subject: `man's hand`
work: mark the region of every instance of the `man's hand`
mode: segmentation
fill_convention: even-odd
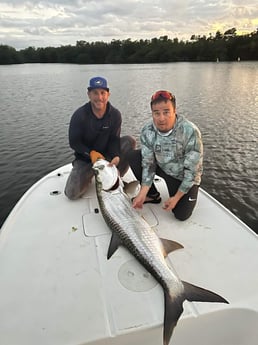
[[[105,159],[105,157],[100,153],[94,150],[90,151],[90,156],[92,164],[93,164],[99,159]]]
[[[174,209],[178,202],[184,195],[184,193],[178,190],[176,194],[168,199],[164,202],[163,209],[167,211],[170,211]]]
[[[146,186],[142,186],[138,194],[133,200],[132,207],[136,209],[138,208],[141,209],[146,198],[146,196],[148,192],[150,187]]]

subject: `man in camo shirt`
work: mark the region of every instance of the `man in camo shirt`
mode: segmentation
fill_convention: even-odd
[[[136,177],[141,183],[141,187],[140,191],[133,201],[133,208],[142,208],[143,203],[161,203],[161,197],[154,184],[154,180],[155,174],[163,178],[166,182],[169,194],[169,198],[163,203],[163,208],[168,211],[172,211],[177,219],[182,220],[188,219],[191,215],[196,204],[199,186],[201,181],[203,154],[203,147],[200,130],[194,124],[176,113],[176,98],[170,92],[161,90],[156,92],[151,99],[152,122],[143,127],[140,138],[141,142],[141,150],[136,150],[131,153],[130,158],[130,165]]]

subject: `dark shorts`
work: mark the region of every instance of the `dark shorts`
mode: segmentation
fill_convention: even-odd
[[[188,219],[192,214],[194,208],[196,204],[197,200],[198,193],[199,187],[198,185],[193,185],[187,193],[180,199],[175,207],[172,211],[177,219],[182,220],[182,221]],[[156,174],[164,179],[168,188],[169,196],[174,196],[176,193],[181,183],[181,181],[172,177],[168,175],[162,170],[158,167]]]
[[[90,163],[83,161],[79,159],[75,159],[73,162],[73,167],[67,181],[65,188],[65,194],[69,199],[74,200],[75,200],[81,197],[86,191],[94,175],[94,172],[92,168],[92,163]]]

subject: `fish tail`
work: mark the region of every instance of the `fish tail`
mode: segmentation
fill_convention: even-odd
[[[174,329],[183,311],[183,302],[185,298],[181,295],[176,298],[172,298],[168,290],[164,292],[165,305],[164,318],[163,339],[163,345],[168,345]]]
[[[183,304],[184,300],[202,302],[209,302],[226,303],[230,303],[226,299],[219,295],[211,291],[191,284],[186,282],[182,281],[184,287],[184,291],[181,295],[171,297],[171,294],[168,289],[164,291],[165,307],[164,317],[163,340],[163,345],[168,345],[174,329],[183,311]]]

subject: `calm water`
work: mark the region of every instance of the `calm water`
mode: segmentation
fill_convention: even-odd
[[[149,100],[152,93],[158,89],[169,89],[176,94],[178,111],[197,124],[202,132],[205,152],[204,159],[204,171],[202,187],[222,203],[258,233],[258,81],[258,62],[238,62],[233,63],[179,63],[136,65],[93,65],[89,66],[79,65],[48,64],[0,66],[0,124],[0,226],[17,201],[30,186],[47,173],[61,165],[69,163],[73,157],[68,144],[67,131],[72,112],[86,101],[86,90],[88,79],[93,76],[100,75],[107,77],[111,88],[111,103],[122,111],[123,119],[122,134],[132,134],[137,137],[143,124],[150,118]]]

